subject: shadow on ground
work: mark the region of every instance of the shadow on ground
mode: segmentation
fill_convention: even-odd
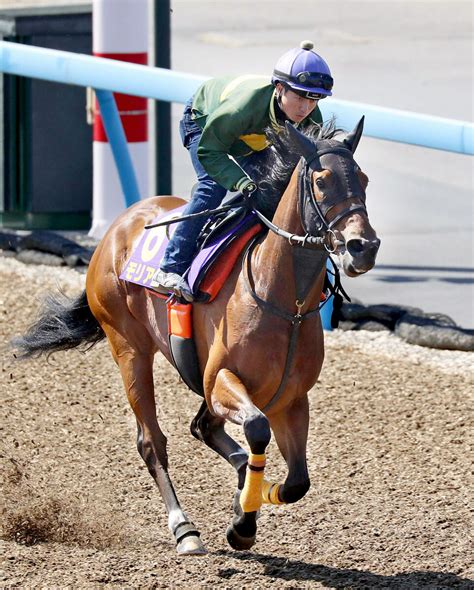
[[[307,562],[276,557],[269,555],[247,552],[237,553],[232,551],[222,550],[216,554],[244,561],[259,562],[265,566],[264,575],[282,580],[299,582],[306,581],[313,581],[322,583],[325,587],[339,589],[363,590],[385,588],[393,590],[415,590],[420,589],[441,590],[455,588],[466,590],[474,590],[474,580],[463,578],[448,572],[440,572],[420,571],[396,574],[391,576],[380,575],[364,570],[337,568]],[[220,570],[219,576],[228,580],[240,571],[232,568]]]

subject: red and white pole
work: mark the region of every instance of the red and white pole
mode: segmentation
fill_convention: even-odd
[[[93,52],[95,56],[141,64],[148,64],[148,0],[93,0]],[[102,237],[112,222],[125,208],[125,201],[111,149],[104,128],[102,119],[96,101],[95,108],[93,143],[93,216],[92,225],[89,235],[98,238]],[[148,196],[149,157],[148,146],[147,98],[138,97],[115,93],[115,99],[124,129],[142,198]]]

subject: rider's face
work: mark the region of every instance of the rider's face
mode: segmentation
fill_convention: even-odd
[[[300,122],[310,114],[315,108],[318,102],[318,101],[300,96],[288,88],[284,88],[281,84],[277,83],[277,94],[280,98],[279,104],[281,109],[290,120],[296,123]]]

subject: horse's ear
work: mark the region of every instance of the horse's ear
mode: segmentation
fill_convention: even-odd
[[[348,134],[346,138],[342,142],[354,153],[357,147],[359,142],[362,135],[364,124],[365,116],[362,117],[352,132]]]
[[[315,144],[307,137],[297,129],[287,120],[285,123],[287,133],[290,140],[293,144],[295,146],[295,150],[299,153],[308,161],[312,161],[313,167],[316,159],[317,148]],[[316,166],[317,169],[320,166]]]

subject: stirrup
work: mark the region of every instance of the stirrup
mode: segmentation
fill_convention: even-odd
[[[178,297],[182,297],[184,299],[189,303],[194,302],[194,297],[192,292],[186,279],[182,277],[175,289],[175,293]]]
[[[158,269],[155,274],[150,284],[150,287],[161,294],[173,294],[184,299],[189,302],[193,301],[193,295],[189,286],[185,278],[176,273],[163,271],[162,269]]]

